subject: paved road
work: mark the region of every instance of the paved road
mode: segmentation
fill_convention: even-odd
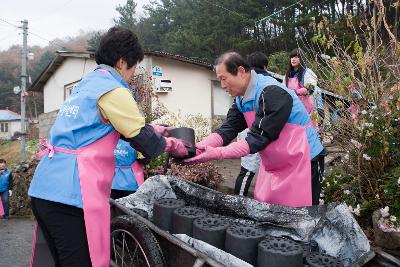
[[[25,267],[29,266],[32,244],[33,237],[34,221],[31,219],[12,218],[8,220],[0,219],[0,266],[6,266]]]

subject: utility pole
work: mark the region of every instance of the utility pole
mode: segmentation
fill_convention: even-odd
[[[25,155],[25,140],[26,134],[25,117],[26,117],[25,110],[25,97],[27,78],[27,43],[28,27],[28,23],[27,19],[20,22],[22,22],[23,37],[23,42],[21,60],[21,93],[20,91],[21,97],[21,124],[20,147],[20,158],[21,162],[24,162],[26,158]]]

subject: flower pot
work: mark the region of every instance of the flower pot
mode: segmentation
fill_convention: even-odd
[[[225,219],[223,217],[219,217],[214,215],[210,215],[205,217],[195,219],[193,225],[193,237],[197,239],[201,240],[222,250],[226,249],[225,248],[225,244],[226,230],[229,226],[229,222]]]
[[[175,234],[185,234],[192,237],[193,221],[197,218],[204,217],[207,213],[204,209],[197,207],[184,207],[176,209],[173,213],[172,220],[172,233]]]
[[[181,128],[176,128],[169,131],[168,134],[169,137],[172,137],[183,140],[191,144],[192,146],[189,148],[188,149],[189,154],[185,158],[193,157],[196,153],[195,142],[195,134],[194,129],[185,127],[179,127]]]
[[[255,265],[257,261],[257,251],[258,243],[264,239],[265,235],[265,231],[260,227],[251,225],[249,226],[234,224],[228,228],[226,232],[225,247],[225,251],[253,265]]]
[[[279,267],[283,266],[294,267],[303,267],[303,247],[298,243],[290,239],[269,236],[259,243],[258,247],[257,266]]]
[[[184,200],[178,199],[164,198],[166,199],[160,199],[155,202],[153,206],[153,223],[159,227],[160,228],[166,231],[171,231],[172,225],[172,216],[175,209],[183,207],[185,204]]]
[[[306,264],[307,264],[311,267],[318,267],[322,266],[327,267],[341,267],[344,265],[336,258],[325,254],[314,252],[312,253],[310,253],[306,258]]]

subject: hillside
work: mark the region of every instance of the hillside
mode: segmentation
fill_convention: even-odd
[[[20,85],[21,65],[21,45],[14,45],[7,50],[1,51],[0,49],[0,109],[4,109],[8,108],[15,112],[20,113],[20,96],[13,93],[13,88]],[[27,70],[29,78],[27,88],[30,85],[29,80],[32,82],[38,77],[49,63],[54,58],[56,50],[77,51],[85,51],[87,46],[87,41],[93,33],[84,33],[76,37],[63,40],[59,39],[54,40],[53,44],[45,47],[33,46],[28,46],[28,51],[34,54],[34,58],[32,60],[28,60]],[[37,118],[38,115],[43,112],[43,94],[30,92],[30,93],[26,99],[27,116],[31,118]]]
[[[0,143],[0,158],[2,158],[6,160],[9,167],[12,169],[20,162],[20,157],[19,153],[20,149],[20,145],[19,141],[15,141],[1,140]],[[38,141],[36,140],[31,140],[26,142],[26,160],[29,161],[33,158],[36,151],[38,147]]]

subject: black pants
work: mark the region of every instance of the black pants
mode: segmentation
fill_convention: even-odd
[[[325,148],[321,153],[312,159],[311,164],[312,184],[312,204],[315,205],[319,205],[319,202],[322,185],[322,181],[324,172],[324,160],[326,155]]]
[[[135,192],[136,191],[132,191],[120,190],[113,189],[111,190],[111,194],[110,198],[115,199],[113,200],[120,198],[125,197]]]
[[[92,266],[89,253],[84,220],[82,209],[75,207],[45,200],[35,198],[31,198],[32,210],[38,224],[41,228],[54,260],[56,267],[75,267],[77,266],[88,267]]]
[[[239,195],[247,196],[248,195],[248,191],[252,180],[255,174],[255,173],[250,171],[243,167],[242,166],[240,172],[236,180],[235,185],[234,194]]]

